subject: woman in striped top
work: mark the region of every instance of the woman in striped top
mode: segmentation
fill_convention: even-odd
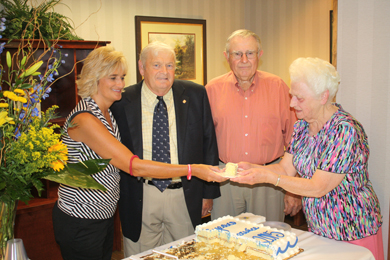
[[[282,161],[278,164],[264,167],[247,163],[239,163],[240,168],[247,169],[240,174],[244,176],[231,180],[243,183],[268,183],[280,186],[287,191],[303,196],[303,208],[308,224],[309,230],[318,235],[363,246],[371,250],[377,260],[384,259],[381,227],[382,218],[378,199],[369,179],[368,168],[369,148],[366,134],[361,124],[339,105],[332,102],[338,89],[340,78],[333,65],[323,60],[316,58],[299,58],[292,63],[290,67],[292,101],[290,106],[294,108],[299,120],[295,123],[293,135]],[[297,172],[302,178],[295,178]]]
[[[122,53],[115,50],[109,46],[98,48],[91,52],[85,60],[79,79],[77,80],[78,92],[82,99],[68,117],[64,126],[65,133],[62,141],[68,146],[69,158],[69,164],[90,159],[111,159],[110,163],[104,170],[91,176],[106,188],[105,192],[98,190],[77,188],[64,185],[60,185],[58,193],[58,201],[53,210],[53,223],[56,240],[60,246],[63,259],[75,260],[82,259],[94,260],[111,259],[114,229],[114,222],[113,218],[119,197],[119,169],[137,176],[147,176],[155,178],[168,178],[182,176],[190,174],[206,181],[223,181],[227,179],[220,176],[211,170],[210,166],[202,165],[174,165],[143,160],[133,157],[133,153],[120,143],[120,136],[116,122],[109,109],[113,102],[121,99],[123,89],[125,85],[124,78],[127,71],[126,61]]]

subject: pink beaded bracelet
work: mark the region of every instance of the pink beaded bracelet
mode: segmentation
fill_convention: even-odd
[[[192,174],[192,169],[190,164],[188,164],[188,169],[187,180],[191,180]]]
[[[132,163],[135,158],[139,158],[137,155],[133,155],[130,160],[129,170],[129,174],[132,176],[134,176],[132,172]]]

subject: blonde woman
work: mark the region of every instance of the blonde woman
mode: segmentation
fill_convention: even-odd
[[[120,137],[117,124],[109,108],[113,102],[121,99],[125,83],[124,79],[127,71],[126,61],[122,53],[114,50],[112,46],[97,48],[89,54],[85,61],[77,84],[78,88],[78,93],[82,98],[74,110],[70,113],[64,126],[65,133],[63,139],[69,150],[69,163],[100,158],[111,159],[110,163],[106,169],[91,176],[105,187],[107,191],[83,189],[60,185],[58,193],[58,201],[53,210],[53,222],[56,241],[60,246],[63,259],[76,260],[80,259],[99,260],[110,260],[112,252],[114,227],[113,216],[116,210],[119,193],[120,169],[134,176],[150,176],[156,178],[166,178],[180,176],[194,176],[209,181],[221,181],[226,180],[212,171],[208,165],[173,165],[138,159],[133,153],[120,143]],[[70,127],[70,121],[74,127]]]

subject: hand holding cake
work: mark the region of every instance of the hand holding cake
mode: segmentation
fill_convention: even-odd
[[[254,166],[250,163],[246,162],[241,162],[237,164],[239,169],[243,169],[239,171],[235,177],[230,179],[231,181],[241,183],[253,185],[259,183],[268,183],[267,172],[269,172],[269,170],[265,167],[258,165]]]

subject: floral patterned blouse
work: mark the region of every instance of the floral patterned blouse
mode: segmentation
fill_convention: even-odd
[[[302,202],[309,229],[315,234],[334,239],[350,241],[376,234],[382,223],[382,218],[378,199],[369,180],[368,169],[369,148],[366,135],[362,125],[339,105],[335,104],[339,109],[315,136],[309,136],[309,124],[303,120],[298,120],[294,126],[294,131],[287,152],[293,155],[293,164],[300,176],[310,180],[317,169],[333,173],[346,174],[341,183],[331,191],[322,197],[318,198],[310,197],[303,197]]]

